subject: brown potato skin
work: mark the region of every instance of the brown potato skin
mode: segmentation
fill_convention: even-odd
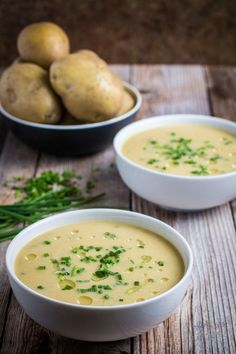
[[[20,33],[18,37],[17,44],[18,50],[21,57],[24,61],[31,62],[41,66],[44,68],[49,68],[52,63],[56,60],[64,58],[69,52],[70,46],[68,37],[61,27],[53,23],[49,22],[39,22],[26,26]]]
[[[64,59],[54,62],[50,68],[50,81],[55,91],[60,95],[67,110],[76,118],[81,122],[88,123],[103,121],[115,117],[120,108],[123,97],[123,88],[121,80],[113,74],[106,63],[94,53],[88,50],[82,50],[69,55]]]
[[[117,116],[123,115],[124,114],[131,110],[134,106],[135,105],[135,101],[133,97],[129,92],[129,91],[124,88],[124,90],[123,99],[119,110],[117,114]]]
[[[4,71],[0,81],[0,100],[4,109],[11,114],[19,118],[29,121],[46,124],[53,124],[58,122],[61,117],[61,104],[59,99],[53,91],[50,85],[47,71],[34,64],[28,63],[15,63],[9,67]]]
[[[73,117],[70,113],[66,111],[63,115],[59,123],[61,125],[79,125],[80,123],[77,119]]]

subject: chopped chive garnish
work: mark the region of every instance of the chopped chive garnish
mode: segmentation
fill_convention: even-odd
[[[44,241],[42,242],[47,245],[51,244],[51,241],[46,240]]]
[[[91,281],[89,280],[76,280],[76,282],[81,283],[87,283]]]
[[[58,264],[58,260],[55,259],[51,259],[51,263],[54,264]]]
[[[138,281],[134,281],[134,285],[137,286],[141,285],[140,284],[140,282]]]
[[[112,287],[109,285],[92,285],[92,286],[88,288],[84,288],[78,289],[78,292],[82,293],[91,292],[98,292],[96,293],[102,294],[104,290],[112,290]]]
[[[72,269],[71,272],[71,276],[75,276],[85,271],[85,268],[79,268],[79,267],[75,265]]]
[[[43,257],[49,257],[49,253],[45,253],[44,252]]]
[[[90,256],[86,256],[80,260],[82,261],[80,262],[90,263],[99,261],[94,257]]]
[[[151,165],[156,163],[160,160],[154,159],[149,159],[147,162],[147,164],[151,164]]]
[[[73,288],[73,287],[67,284],[61,289],[64,290],[72,290]]]
[[[37,270],[45,270],[46,268],[46,266],[42,265],[41,265],[37,267]]]
[[[137,247],[140,248],[144,248],[145,244],[143,241],[139,240],[137,240]]]
[[[221,157],[221,156],[217,154],[215,155],[209,159],[211,160],[209,161],[213,161],[214,162],[220,159]]]
[[[227,145],[232,143],[232,140],[229,139],[225,137],[223,137],[224,145]]]
[[[156,263],[160,266],[164,266],[164,262],[163,261],[159,261]]]
[[[103,247],[95,247],[95,250],[98,251],[102,250]]]
[[[42,290],[43,289],[45,288],[41,285],[38,285],[37,288],[38,289]]]
[[[113,233],[109,232],[105,232],[104,234],[106,238],[114,239],[117,238],[117,235]]]
[[[207,166],[199,165],[198,168],[200,169],[191,171],[191,174],[198,175],[208,175],[208,168]]]
[[[65,256],[67,257],[61,257],[59,263],[60,261],[61,266],[62,265],[70,266],[71,264],[71,257],[69,256]]]

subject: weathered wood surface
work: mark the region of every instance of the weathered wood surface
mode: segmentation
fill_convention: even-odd
[[[195,262],[192,281],[184,300],[171,317],[154,329],[138,337],[111,343],[87,343],[68,339],[58,336],[36,324],[20,308],[11,292],[6,275],[4,260],[7,242],[0,245],[0,353],[66,353],[141,354],[174,353],[235,353],[236,318],[235,313],[236,278],[235,274],[236,264],[236,249],[235,234],[236,204],[233,202],[211,210],[197,213],[179,213],[169,212],[143,200],[127,190],[120,179],[116,169],[113,165],[114,159],[112,148],[91,157],[81,158],[58,158],[40,153],[26,146],[6,131],[0,122],[0,136],[5,137],[0,144],[2,151],[0,157],[0,203],[9,202],[14,197],[3,185],[5,180],[17,175],[31,176],[47,169],[62,170],[66,168],[72,168],[87,178],[96,179],[97,191],[106,191],[107,197],[100,205],[126,206],[133,210],[157,217],[175,227],[189,242],[193,250]],[[176,113],[193,113],[212,114],[236,120],[236,91],[235,86],[236,72],[234,68],[222,67],[211,68],[199,66],[144,66],[115,66],[114,70],[120,74],[124,79],[133,83],[139,88],[143,95],[144,102],[138,118],[159,114]],[[92,166],[99,166],[102,171],[95,173],[91,172]]]

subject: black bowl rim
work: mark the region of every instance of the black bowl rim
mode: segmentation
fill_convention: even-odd
[[[135,98],[136,102],[134,106],[131,110],[124,114],[114,118],[105,121],[94,123],[81,124],[75,125],[61,125],[45,124],[33,122],[21,119],[14,116],[9,113],[4,109],[0,102],[0,113],[10,120],[21,125],[23,125],[36,128],[52,130],[57,130],[61,131],[70,130],[81,130],[95,128],[112,125],[125,119],[131,116],[136,113],[140,109],[142,102],[142,97],[138,89],[134,86],[126,82],[123,82],[125,88],[129,90]]]

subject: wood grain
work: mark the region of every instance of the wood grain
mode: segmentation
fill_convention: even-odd
[[[71,340],[56,335],[38,325],[25,314],[20,307],[13,296],[12,297],[9,304],[7,320],[5,324],[5,330],[2,344],[1,353],[11,354],[26,353],[76,353],[80,354],[89,353],[124,353],[130,354],[130,339],[114,343],[88,343]],[[120,179],[114,163],[114,155],[111,147],[105,151],[90,157],[80,158],[61,158],[45,154],[41,154],[36,161],[37,152],[35,151],[26,166],[32,165],[35,170],[35,174],[38,175],[46,170],[52,170],[60,172],[66,169],[71,169],[83,177],[80,188],[84,187],[85,181],[90,180],[95,184],[95,193],[106,192],[106,197],[98,203],[102,206],[107,205],[119,207],[129,208],[129,192]],[[124,81],[129,81],[130,73],[129,66],[117,66],[112,68]],[[18,156],[18,161],[24,163],[24,159]],[[99,171],[93,172],[95,166]],[[7,152],[10,146],[6,146]]]
[[[82,158],[58,158],[44,154],[40,154],[26,146],[10,134],[7,134],[0,157],[0,204],[13,200],[14,196],[8,189],[3,186],[3,182],[12,176],[21,175],[28,177],[48,169],[58,170],[72,169],[85,177],[81,182],[82,189],[85,180],[90,179],[96,184],[96,191],[105,191],[108,195],[98,204],[125,207],[159,218],[176,228],[190,243],[194,256],[194,269],[191,284],[182,303],[170,318],[151,331],[135,338],[111,343],[91,343],[75,341],[58,336],[35,323],[22,311],[11,292],[6,275],[4,260],[7,243],[0,245],[0,352],[6,354],[30,353],[45,354],[75,353],[82,354],[142,354],[217,353],[222,354],[235,353],[236,316],[235,311],[236,278],[235,273],[236,266],[235,219],[235,202],[206,211],[194,213],[176,213],[164,210],[130,193],[119,178],[114,162],[114,155],[111,148],[94,156]],[[207,114],[211,113],[235,120],[236,113],[235,100],[235,85],[236,73],[235,68],[205,68],[198,66],[137,65],[132,67],[126,66],[115,66],[114,70],[126,81],[131,80],[142,92],[144,102],[138,118],[151,115],[173,113],[198,113]],[[94,167],[99,167],[99,171],[93,173]]]
[[[33,175],[35,171],[35,164],[37,156],[32,150],[19,141],[9,132],[0,158],[0,188],[1,192],[0,197],[0,204],[8,203],[14,200],[14,193],[10,192],[8,188],[5,186],[5,182],[17,176],[29,177]],[[1,350],[1,346],[7,330],[6,325],[6,318],[8,318],[9,312],[9,305],[11,301],[11,292],[9,283],[7,277],[5,263],[5,253],[9,242],[5,242],[0,245],[0,315],[0,352]]]
[[[234,295],[235,291],[231,281],[235,284],[235,274],[232,261],[229,257],[234,243],[235,231],[229,204],[201,213],[171,213],[158,208],[134,195],[132,195],[132,209],[158,218],[170,224],[183,234],[190,244],[194,254],[195,265],[191,285],[183,302],[176,311],[164,324],[134,340],[133,345],[135,353],[214,353],[234,353],[234,322],[233,311],[235,304]],[[191,113],[210,114],[210,107],[208,100],[208,89],[203,68],[196,66],[147,66],[139,67],[134,65],[132,75],[132,82],[145,92],[147,99],[140,115],[147,116],[156,114],[177,113]],[[156,338],[165,338],[164,343],[162,341],[156,348]],[[225,238],[229,239],[227,245]]]
[[[221,117],[232,120],[236,122],[236,67],[215,67],[211,66],[205,68],[207,83],[208,81],[208,90],[209,98],[211,105],[212,114],[216,116]],[[234,218],[235,226],[236,228],[236,199],[231,204],[232,213]]]

